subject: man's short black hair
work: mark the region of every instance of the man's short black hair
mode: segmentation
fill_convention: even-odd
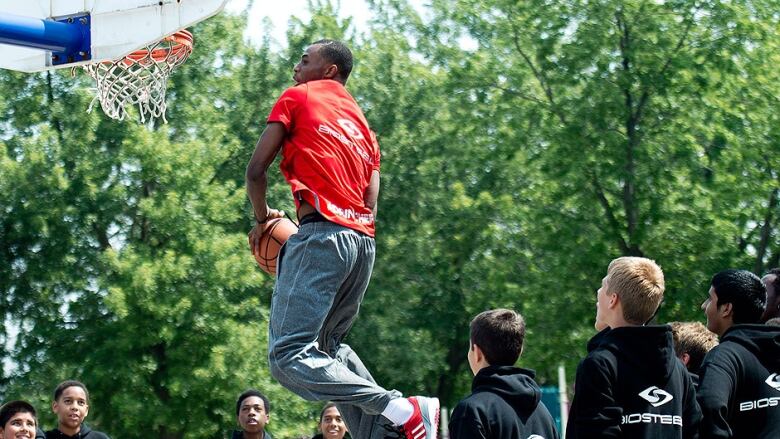
[[[60,397],[64,390],[70,387],[79,387],[83,389],[87,399],[87,402],[89,402],[89,392],[86,387],[82,382],[74,380],[66,380],[61,383],[55,388],[54,393],[54,402],[58,401]]]
[[[5,425],[12,417],[18,413],[30,413],[35,420],[37,425],[37,415],[33,406],[28,402],[20,400],[14,400],[16,401],[11,401],[5,404],[0,407],[0,428],[5,429]]]
[[[478,346],[484,354],[487,362],[494,366],[511,366],[516,363],[522,351],[525,332],[525,325],[523,317],[515,311],[507,309],[495,309],[482,312],[473,319],[470,325],[470,342]]]
[[[353,68],[353,57],[349,48],[343,43],[339,41],[327,39],[321,39],[311,44],[314,45],[320,45],[319,54],[328,61],[336,65],[339,71],[339,75],[344,82],[346,82]]]
[[[255,389],[248,389],[239,395],[236,404],[236,413],[237,417],[240,412],[242,402],[247,398],[253,396],[259,397],[263,401],[264,407],[266,414],[270,414],[271,410],[269,401],[267,397],[259,391]]]
[[[746,270],[728,269],[715,274],[712,279],[711,284],[717,297],[718,308],[723,304],[732,303],[734,324],[749,323],[758,323],[764,311],[766,303],[766,289],[758,276]]]

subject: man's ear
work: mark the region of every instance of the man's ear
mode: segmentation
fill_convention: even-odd
[[[330,64],[326,69],[324,76],[325,79],[334,79],[339,75],[338,66],[334,64]]]
[[[473,350],[474,354],[474,358],[477,363],[481,363],[484,359],[484,354],[480,347],[477,345],[472,343],[471,348]]]
[[[57,401],[53,401],[51,406],[52,410],[52,412],[56,414],[57,412],[57,408],[58,404]]]
[[[620,298],[618,294],[616,293],[607,293],[609,299],[608,306],[610,309],[614,309],[618,304],[620,302]]]
[[[726,304],[719,305],[717,309],[718,313],[724,318],[733,318],[733,304],[731,303],[724,303]]]
[[[686,352],[684,352],[678,357],[685,366],[687,367],[690,361],[690,355]]]

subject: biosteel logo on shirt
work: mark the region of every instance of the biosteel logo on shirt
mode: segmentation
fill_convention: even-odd
[[[771,387],[772,387],[776,390],[780,391],[780,374],[774,373],[767,378],[765,382]]]
[[[654,407],[658,407],[667,403],[673,399],[673,396],[669,393],[655,386],[651,386],[639,393],[639,396],[646,400]]]
[[[748,411],[780,406],[780,396],[776,397],[769,397],[756,400],[740,402],[739,407],[740,411]],[[780,374],[776,373],[772,373],[765,381],[765,383],[776,390],[780,391]]]
[[[669,415],[649,413],[634,413],[622,416],[622,424],[638,424],[638,423],[682,426],[682,417],[678,415]],[[638,395],[649,403],[654,407],[658,407],[667,403],[673,399],[673,395],[655,386],[651,386],[642,391]]]

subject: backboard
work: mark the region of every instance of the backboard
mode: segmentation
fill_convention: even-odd
[[[3,25],[7,30],[13,25],[4,23],[21,23],[25,30],[29,29],[33,32],[60,23],[80,21],[84,38],[78,38],[86,44],[83,50],[77,49],[79,55],[62,61],[56,52],[52,56],[52,50],[0,43],[0,68],[31,72],[89,64],[122,58],[129,53],[160,40],[164,37],[212,16],[223,10],[227,0],[0,0],[0,41],[9,41],[2,39]]]

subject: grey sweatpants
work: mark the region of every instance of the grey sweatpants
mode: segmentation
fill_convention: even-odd
[[[336,403],[353,437],[362,439],[381,438],[386,431],[381,425],[389,422],[380,414],[391,400],[402,396],[399,392],[386,390],[378,386],[359,358],[349,346],[341,343],[353,324],[368,285],[375,257],[375,243],[373,238],[333,223],[324,221],[303,224],[297,233],[291,236],[280,252],[277,270],[277,279],[272,298],[269,328],[269,362],[272,375],[285,387],[305,399],[313,401],[332,401]]]

